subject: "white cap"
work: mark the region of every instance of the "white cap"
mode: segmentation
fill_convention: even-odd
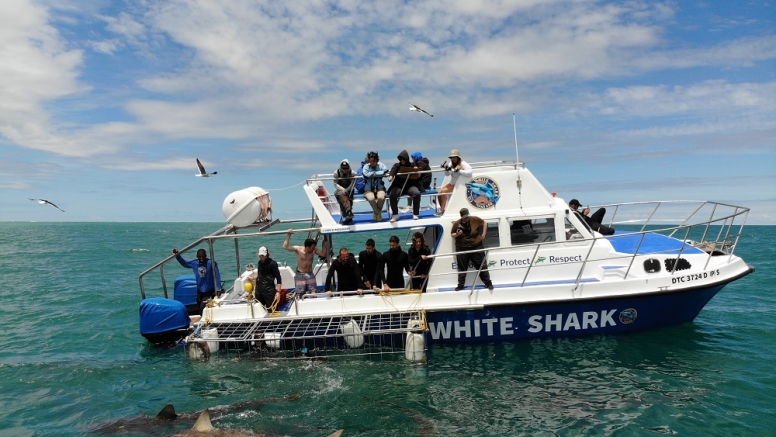
[[[260,247],[257,253],[257,257],[260,256],[266,256],[268,253],[268,251],[266,247],[262,246],[263,247]]]

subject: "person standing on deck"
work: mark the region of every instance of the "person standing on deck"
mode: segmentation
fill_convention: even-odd
[[[452,227],[451,237],[455,239],[456,251],[470,251],[482,249],[484,248],[482,241],[486,237],[487,227],[483,219],[475,216],[470,216],[468,208],[462,208],[460,211],[460,219],[455,222]],[[466,273],[470,263],[480,272],[479,276],[482,281],[489,290],[494,290],[487,267],[487,262],[484,251],[475,252],[458,254],[456,259],[458,274],[458,283],[455,291],[461,290],[465,287]]]
[[[176,260],[184,267],[191,268],[194,273],[197,285],[197,299],[198,313],[200,316],[207,300],[215,298],[217,290],[219,297],[224,291],[221,284],[220,272],[215,262],[207,258],[207,252],[203,249],[199,249],[196,254],[196,259],[189,261],[184,260],[177,249],[173,247],[172,253],[176,255]]]
[[[313,297],[317,291],[317,284],[315,276],[313,272],[313,260],[315,255],[326,257],[328,250],[324,241],[322,249],[317,249],[317,244],[316,240],[310,238],[306,239],[303,246],[290,246],[290,240],[294,230],[289,229],[283,244],[283,248],[296,254],[297,267],[294,279],[296,296],[300,297],[306,293],[312,293]]]
[[[355,290],[358,294],[362,294],[364,286],[360,269],[353,255],[349,253],[349,249],[342,247],[339,252],[339,256],[331,263],[325,283],[325,291],[328,296],[332,296],[331,285],[335,271],[337,274],[337,290],[340,292]]]
[[[383,253],[381,265],[379,272],[384,284],[383,289],[388,292],[393,288],[405,288],[404,272],[410,270],[407,254],[401,248],[398,237],[394,235],[389,238],[389,242],[390,246],[389,250]]]
[[[432,260],[427,258],[431,253],[430,249],[426,244],[423,232],[414,232],[412,239],[412,245],[408,251],[408,259],[410,270],[409,274],[412,279],[411,282],[413,289],[421,289],[425,292],[426,278],[431,266]]]
[[[262,245],[257,253],[259,260],[257,268],[258,276],[249,276],[248,280],[252,282],[256,280],[256,286],[254,287],[256,299],[267,309],[272,309],[273,304],[277,307],[285,303],[282,294],[282,280],[277,262],[271,259],[268,249]]]
[[[381,276],[378,272],[380,266],[382,254],[375,249],[375,241],[370,237],[365,244],[365,250],[360,252],[358,259],[359,267],[361,271],[364,283],[366,288],[375,289],[379,290],[382,284]]]

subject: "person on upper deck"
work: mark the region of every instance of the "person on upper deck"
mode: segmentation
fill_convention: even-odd
[[[412,279],[411,282],[413,289],[422,289],[425,293],[426,285],[426,278],[431,266],[433,260],[426,257],[431,254],[430,248],[426,244],[423,232],[414,232],[412,239],[412,245],[408,251],[408,261],[410,268],[409,274]]]
[[[364,194],[365,181],[363,175],[363,169],[367,162],[368,162],[368,158],[365,157],[363,161],[362,160],[356,172],[356,178],[355,189],[356,193],[360,194]]]
[[[581,211],[579,211],[580,203],[577,199],[572,199],[569,203],[570,209],[586,224],[593,230],[605,235],[611,235],[615,233],[614,229],[608,226],[602,224],[603,218],[606,212],[606,208],[600,208],[591,216],[587,216],[590,212],[590,208],[586,207]]]
[[[407,254],[401,248],[398,237],[394,235],[389,238],[390,249],[382,254],[382,261],[379,270],[383,284],[383,289],[389,292],[392,288],[405,289],[404,271],[410,272]]]
[[[360,252],[358,259],[359,267],[361,271],[364,283],[366,288],[380,288],[382,284],[381,275],[377,272],[380,266],[382,254],[375,249],[375,241],[370,237],[365,244],[365,250]]]
[[[455,240],[456,251],[470,251],[483,249],[483,241],[486,236],[487,230],[487,226],[484,220],[475,216],[471,216],[467,207],[460,210],[460,219],[453,224],[451,235]],[[471,262],[474,268],[480,271],[479,277],[489,290],[493,290],[493,285],[488,271],[486,255],[484,251],[478,251],[476,252],[456,254],[456,261],[458,273],[458,284],[455,291],[461,290],[465,287],[466,273]]]
[[[430,166],[429,160],[427,157],[423,157],[421,152],[414,152],[412,155],[413,165],[417,167],[419,171],[430,171]],[[431,187],[432,175],[431,171],[426,173],[421,173],[418,179],[418,185],[421,192],[425,192],[427,190]]]
[[[306,239],[303,246],[290,246],[290,240],[294,230],[289,229],[283,244],[283,248],[296,254],[297,266],[296,272],[294,277],[295,285],[295,294],[300,297],[306,293],[312,293],[314,298],[317,291],[317,284],[315,276],[313,272],[313,261],[316,254],[321,257],[326,257],[328,250],[324,241],[322,249],[317,249],[317,241],[310,238]]]
[[[367,155],[368,162],[363,167],[362,173],[365,180],[364,195],[373,210],[373,219],[377,221],[382,221],[382,210],[385,200],[385,184],[382,178],[388,175],[388,169],[383,163],[379,162],[379,157],[378,153],[374,151],[370,151]]]
[[[257,275],[252,275],[247,278],[251,282],[256,281],[255,292],[255,297],[266,309],[273,310],[285,303],[285,295],[282,294],[282,280],[277,262],[272,259],[267,248],[262,245],[257,252],[257,256],[259,260],[257,267]]]
[[[224,291],[221,284],[220,272],[215,262],[207,258],[207,252],[203,249],[199,249],[196,253],[196,259],[189,261],[184,260],[177,249],[173,248],[172,253],[176,255],[176,260],[184,267],[191,268],[194,274],[197,285],[197,296],[198,314],[201,314],[207,300],[215,298],[217,290],[219,297]]]
[[[445,210],[448,199],[448,195],[453,191],[459,176],[463,176],[466,178],[471,178],[473,171],[470,165],[461,159],[459,151],[456,149],[452,149],[449,155],[450,163],[442,166],[445,168],[445,177],[440,188],[438,198],[440,210],[436,215],[443,215]]]
[[[394,222],[398,220],[398,207],[399,197],[404,194],[410,194],[413,210],[413,219],[417,220],[419,218],[420,202],[419,174],[404,174],[413,171],[418,171],[419,167],[411,165],[408,152],[406,150],[402,150],[397,157],[398,162],[393,165],[389,173],[388,180],[392,182],[389,193],[390,207],[392,215],[390,221]]]
[[[356,173],[351,169],[348,159],[343,159],[340,163],[339,168],[333,173],[333,181],[335,189],[335,196],[339,204],[342,223],[346,225],[351,223],[353,219],[352,207],[355,190],[356,180]]]
[[[336,271],[337,275],[337,290],[340,292],[355,290],[358,294],[362,294],[365,285],[362,279],[362,274],[358,264],[354,256],[350,254],[348,249],[343,247],[339,252],[339,256],[331,262],[325,283],[325,291],[328,296],[332,296],[331,285],[333,276]]]

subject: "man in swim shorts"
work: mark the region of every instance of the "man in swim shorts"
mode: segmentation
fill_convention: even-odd
[[[303,246],[290,246],[290,240],[293,233],[293,229],[289,229],[285,240],[283,244],[283,248],[296,254],[297,266],[296,272],[294,278],[296,295],[301,296],[308,293],[316,294],[317,290],[317,283],[312,267],[315,254],[325,258],[327,251],[325,241],[322,249],[317,249],[317,244],[316,240],[310,238],[306,239]]]

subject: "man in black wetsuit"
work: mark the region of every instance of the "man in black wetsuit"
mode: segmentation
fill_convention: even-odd
[[[393,288],[401,289],[405,287],[404,271],[410,272],[408,256],[401,248],[398,237],[394,235],[389,238],[390,249],[382,254],[382,260],[379,272],[382,276],[384,284],[383,289],[388,292]]]
[[[614,229],[608,226],[602,225],[603,218],[606,212],[605,208],[598,209],[592,216],[587,216],[590,212],[590,208],[585,208],[581,211],[578,210],[580,203],[577,199],[572,199],[569,203],[570,209],[585,223],[593,230],[605,235],[611,235],[615,233]]]
[[[370,237],[365,244],[365,250],[359,253],[358,262],[365,287],[371,289],[375,288],[379,289],[382,284],[381,276],[378,272],[380,261],[382,255],[375,247],[375,241]]]
[[[349,253],[349,249],[342,247],[339,252],[339,256],[333,260],[329,268],[325,284],[325,288],[327,296],[332,296],[332,279],[335,272],[337,273],[337,290],[341,292],[346,291],[351,291],[355,290],[358,294],[362,293],[364,286],[360,269],[353,255]]]

